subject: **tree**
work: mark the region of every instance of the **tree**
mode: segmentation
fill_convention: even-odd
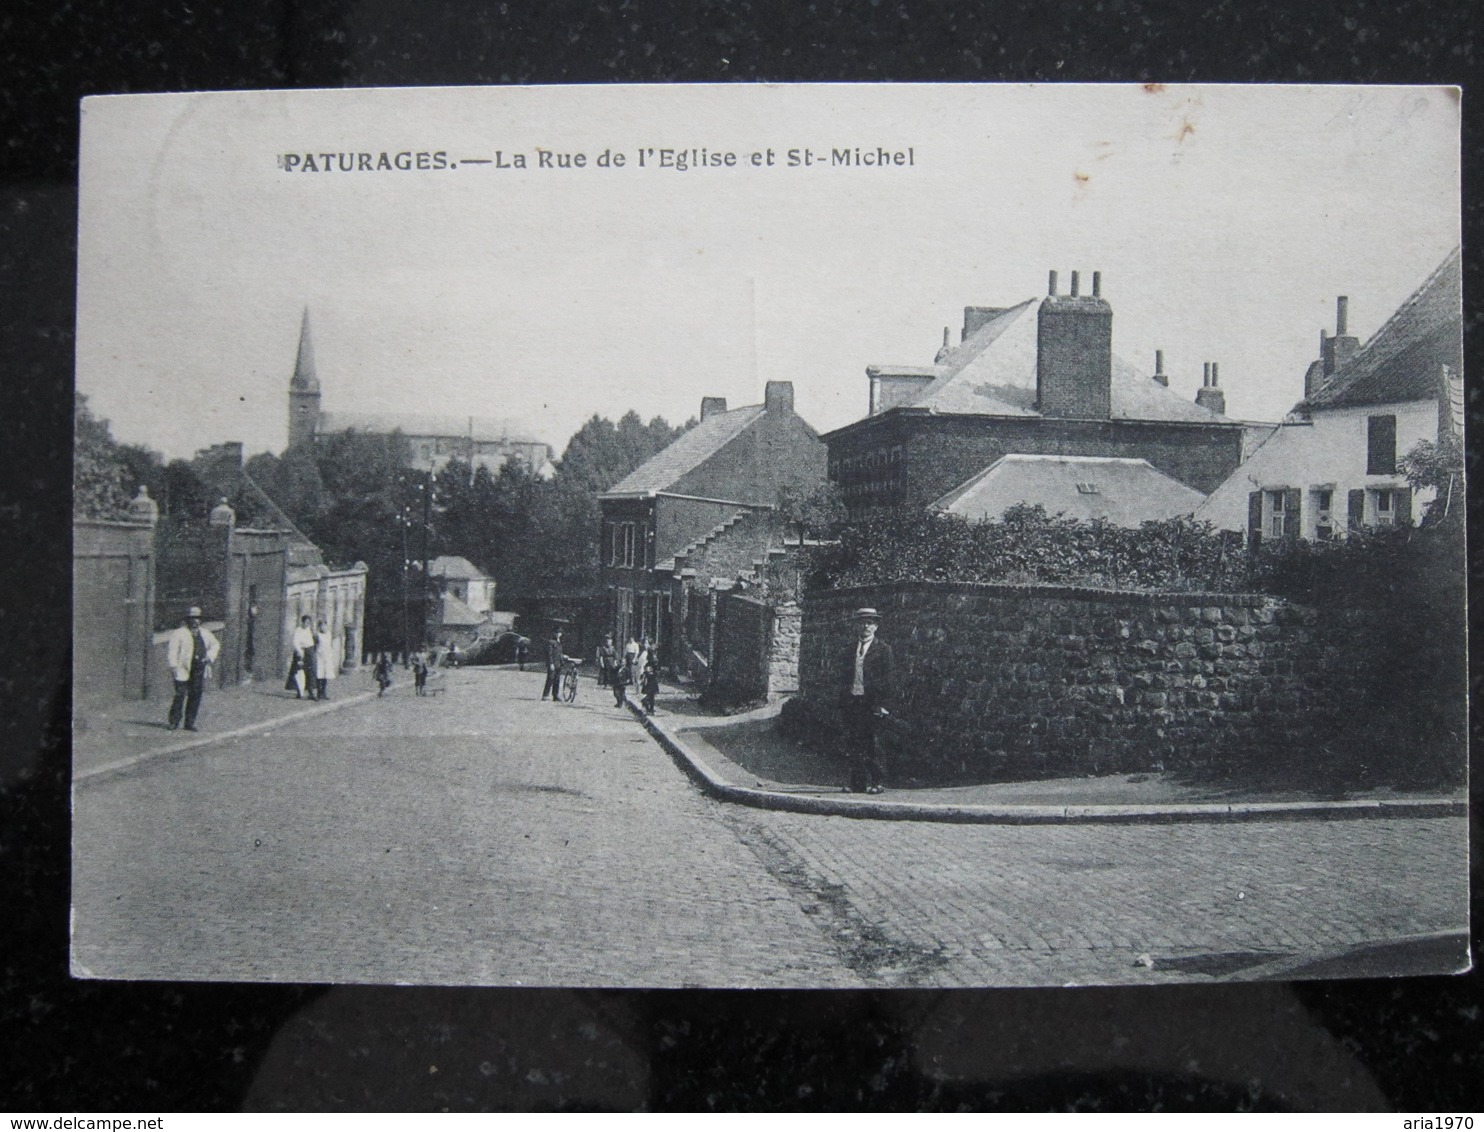
[[[802,545],[807,536],[819,539],[835,537],[847,516],[842,493],[838,485],[831,481],[826,481],[809,488],[788,484],[780,487],[776,504],[780,518],[789,527],[796,531]]]
[[[84,395],[78,394],[75,401],[74,420],[74,514],[79,517],[116,519],[127,516],[130,495],[125,488],[127,466],[120,453],[120,447],[112,436],[108,421],[93,416]]]
[[[606,491],[693,426],[694,421],[673,429],[662,417],[656,416],[646,425],[632,409],[616,424],[595,414],[571,437],[558,465],[557,477],[590,492]]]
[[[1417,442],[1398,462],[1398,468],[1414,489],[1432,488],[1438,493],[1420,525],[1436,525],[1449,520],[1461,524],[1463,515],[1462,496],[1464,456],[1458,441],[1451,433],[1443,432],[1436,443],[1424,439]]]

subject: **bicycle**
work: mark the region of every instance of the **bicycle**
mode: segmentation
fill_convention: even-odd
[[[558,693],[561,699],[569,704],[575,702],[578,686],[579,661],[575,658],[565,656],[559,670],[560,675]]]

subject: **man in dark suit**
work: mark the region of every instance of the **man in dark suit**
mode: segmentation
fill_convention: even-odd
[[[560,703],[559,694],[562,664],[564,659],[561,627],[554,626],[546,645],[546,667],[547,675],[541,698],[545,700],[550,693],[551,703]]]
[[[858,626],[857,639],[842,656],[843,672],[841,695],[842,721],[849,765],[848,787],[852,792],[883,793],[881,766],[879,759],[879,729],[889,714],[894,692],[894,659],[891,647],[876,638],[880,619],[876,609],[864,608],[856,611],[854,618]]]

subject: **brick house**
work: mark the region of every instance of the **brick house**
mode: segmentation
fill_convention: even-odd
[[[1398,459],[1418,442],[1462,437],[1462,285],[1460,255],[1455,250],[1362,346],[1348,331],[1348,299],[1338,298],[1335,335],[1321,331],[1320,357],[1307,368],[1304,397],[1281,424],[1224,483],[1218,486],[1195,513],[1225,529],[1245,532],[1250,546],[1276,538],[1327,539],[1364,527],[1411,523],[1422,505],[1432,502],[1433,492],[1417,498],[1398,468]]]
[[[1241,461],[1255,426],[1227,417],[1216,364],[1208,362],[1202,387],[1192,403],[1171,392],[1159,353],[1153,374],[1141,372],[1112,353],[1113,308],[1102,296],[1100,272],[1093,274],[1091,295],[1079,295],[1079,273],[1072,272],[1070,294],[1058,294],[1056,272],[1051,272],[1047,297],[1007,307],[966,307],[960,343],[952,347],[945,328],[944,345],[931,366],[869,365],[869,415],[827,434],[830,479],[840,484],[852,520],[889,507],[926,508],[1009,454],[1121,458],[1146,461],[1153,469],[1204,495],[1223,482]]]
[[[703,397],[700,422],[601,496],[600,574],[608,602],[607,624],[619,639],[648,636],[657,644],[662,664],[692,677],[709,664],[710,594],[714,584],[744,576],[781,549],[781,531],[775,515],[779,490],[786,485],[810,490],[825,479],[826,448],[814,429],[795,413],[792,382],[768,381],[763,404],[727,410],[725,398]]]

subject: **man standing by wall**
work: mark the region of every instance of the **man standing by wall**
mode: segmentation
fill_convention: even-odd
[[[171,632],[167,645],[167,660],[174,684],[174,694],[167,718],[169,730],[177,730],[181,725],[183,716],[185,730],[197,731],[196,721],[204,689],[206,671],[218,656],[220,646],[215,636],[201,626],[202,610],[192,605],[187,612],[182,625]]]
[[[842,719],[849,769],[848,790],[878,795],[883,792],[881,767],[879,759],[879,732],[892,703],[894,658],[890,646],[876,639],[880,618],[875,608],[862,608],[853,615],[858,627],[858,638],[843,658]]]

